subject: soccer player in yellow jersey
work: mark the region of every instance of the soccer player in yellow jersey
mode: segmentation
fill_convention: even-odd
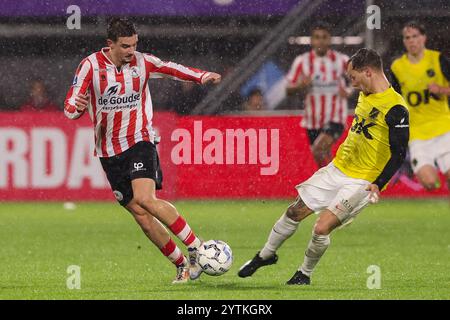
[[[303,263],[287,284],[292,285],[309,285],[311,273],[330,244],[330,233],[337,227],[347,224],[361,212],[368,204],[377,202],[380,193],[403,162],[407,150],[409,137],[409,115],[407,106],[401,95],[393,89],[384,74],[381,59],[376,51],[363,48],[350,58],[347,70],[352,86],[361,90],[355,111],[355,117],[347,137],[331,163],[317,171],[313,176],[296,187],[299,195],[275,224],[263,249],[257,253],[255,257],[240,268],[238,275],[242,277],[249,277],[260,267],[276,263],[278,259],[276,251],[297,229],[301,221],[315,212],[321,213],[313,229],[312,237],[305,252]]]
[[[449,85],[450,73],[449,61],[443,54],[437,51],[425,49],[426,36],[424,27],[416,22],[408,22],[402,30],[403,42],[407,52],[393,62],[391,68],[392,85],[405,99],[408,105],[410,113],[410,140],[409,147],[412,167],[421,184],[429,191],[440,187],[440,182],[435,162],[445,176],[450,188],[450,112],[448,102],[450,91]]]

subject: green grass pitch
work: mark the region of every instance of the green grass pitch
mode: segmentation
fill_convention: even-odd
[[[0,299],[274,299],[450,299],[450,209],[448,200],[384,200],[379,204],[366,208],[352,224],[332,235],[331,245],[316,269],[309,287],[291,287],[284,284],[293,274],[302,260],[304,251],[310,237],[314,216],[302,222],[296,234],[287,240],[279,252],[279,264],[261,269],[250,278],[242,279],[237,276],[238,268],[262,247],[273,224],[288,205],[288,201],[185,201],[174,203],[193,228],[203,239],[224,239],[233,249],[234,261],[231,271],[220,277],[202,276],[199,280],[183,285],[170,285],[176,270],[146,238],[129,214],[115,203],[78,203],[76,210],[64,210],[62,203],[4,203],[0,205]],[[71,264],[81,267],[81,289],[68,290],[66,281],[69,276],[67,269]],[[381,269],[381,289],[367,289],[367,279],[372,275],[366,271],[371,264]]]

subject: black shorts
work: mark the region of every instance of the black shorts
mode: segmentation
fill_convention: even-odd
[[[137,143],[125,151],[115,156],[109,157],[101,157],[100,161],[105,172],[114,194],[117,200],[122,206],[126,206],[133,198],[133,193],[131,181],[138,178],[149,178],[154,180],[156,184],[156,189],[162,189],[162,182],[163,178],[158,155],[156,147],[152,142],[142,141]]]
[[[326,124],[325,124],[323,128],[317,129],[307,129],[307,134],[309,139],[310,145],[313,145],[318,136],[322,133],[324,133],[330,135],[335,140],[339,139],[339,138],[342,134],[344,130],[344,125],[340,123],[330,122]]]

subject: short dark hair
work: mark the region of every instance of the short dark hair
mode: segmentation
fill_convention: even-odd
[[[327,23],[323,21],[319,21],[315,23],[312,26],[310,31],[311,35],[315,30],[323,30],[331,34],[331,26]]]
[[[108,25],[107,32],[107,39],[109,39],[115,42],[117,41],[119,37],[129,37],[134,35],[137,34],[136,28],[132,22],[125,18],[112,18]]]
[[[425,26],[417,21],[407,21],[409,22],[405,23],[402,29],[403,30],[405,28],[413,28],[417,30],[423,35],[427,34],[426,33],[426,31]]]
[[[365,67],[371,67],[378,70],[382,70],[383,66],[381,57],[375,50],[366,48],[361,48],[349,59],[348,63],[352,62],[352,67],[356,70],[360,70]]]

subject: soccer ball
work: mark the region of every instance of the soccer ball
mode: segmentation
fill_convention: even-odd
[[[198,250],[198,262],[201,267],[206,274],[214,276],[218,276],[223,274],[228,271],[231,267],[233,261],[232,252],[231,248],[224,242],[220,240],[210,240],[203,243]]]

